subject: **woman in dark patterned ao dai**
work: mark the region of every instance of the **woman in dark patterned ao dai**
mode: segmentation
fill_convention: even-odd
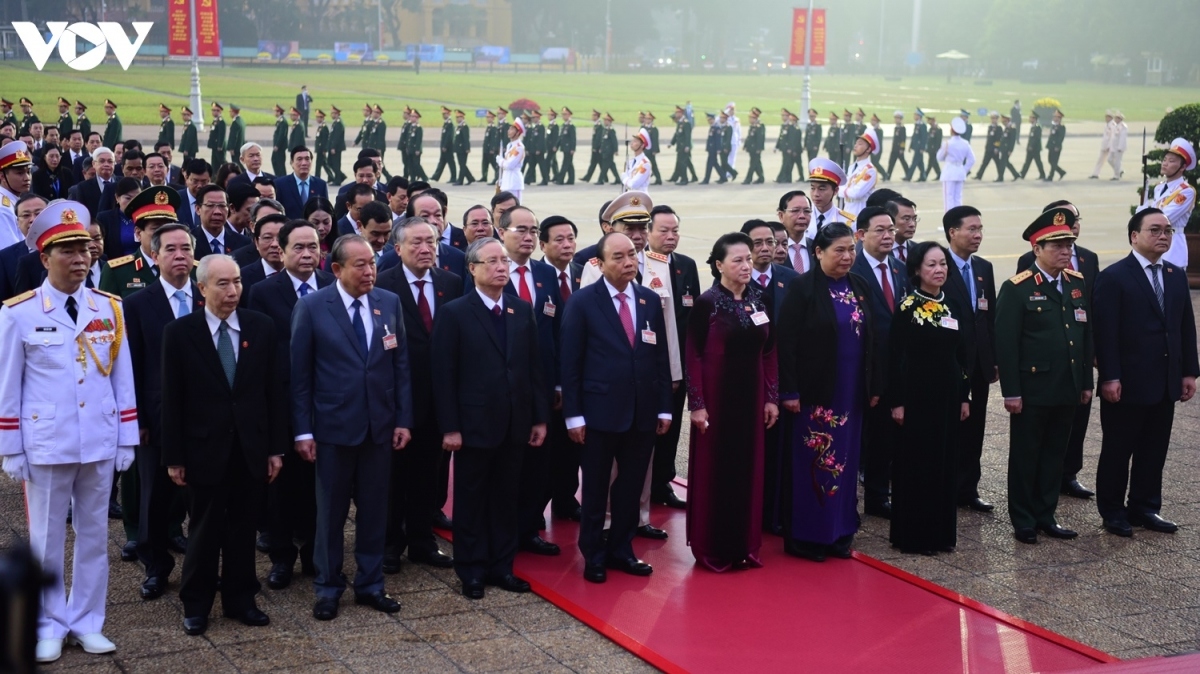
[[[969,382],[964,372],[965,352],[959,320],[972,320],[968,309],[948,300],[941,288],[947,277],[948,250],[934,242],[922,242],[908,255],[907,270],[914,291],[900,301],[890,332],[888,389],[884,401],[890,408],[892,418],[901,426],[892,467],[892,511],[890,543],[905,553],[933,554],[953,551],[956,544],[956,462],[957,434],[961,422],[969,416]]]
[[[764,432],[778,420],[777,370],[774,333],[759,289],[751,282],[751,239],[743,233],[731,233],[718,238],[708,261],[718,282],[697,299],[689,319],[687,345],[687,389],[691,421],[687,524],[688,541],[699,565],[719,573],[731,568],[760,567]]]

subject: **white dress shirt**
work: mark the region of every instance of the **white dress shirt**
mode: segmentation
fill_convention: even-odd
[[[309,293],[314,292],[318,289],[317,286],[315,271],[306,282],[298,278],[289,271],[287,273],[297,297],[300,297],[300,289],[301,285],[307,285],[309,289]]]
[[[172,285],[164,278],[160,275],[159,280],[167,297],[175,318],[180,318],[179,307],[174,295],[177,291],[181,291],[185,294],[187,306],[190,313],[193,304],[192,287],[190,281],[186,283],[183,288],[177,288]]]
[[[368,296],[365,294],[358,298],[362,304],[357,310],[363,322],[368,346],[370,345],[373,332],[373,322],[371,318]],[[349,319],[353,323],[353,310],[350,306],[356,298],[350,296],[339,280],[336,284],[338,293],[341,297]]]
[[[227,325],[227,329],[233,348],[235,361],[239,354],[240,346],[239,334],[240,336],[240,327],[237,316],[237,312],[235,310],[225,321]],[[211,309],[205,306],[205,316],[208,327],[214,343],[214,347],[218,347],[219,335],[219,328],[222,320],[212,313]]]
[[[270,264],[264,259],[260,259],[263,268],[265,273],[265,277],[270,277],[279,272],[280,271],[270,266]]]
[[[502,292],[500,301],[495,301],[493,300],[476,287],[475,290],[484,303],[486,309],[490,312],[494,312],[494,308],[498,306],[503,311],[504,294]]]
[[[92,287],[96,288],[100,288],[101,270],[101,263],[97,260],[89,269],[89,277],[92,283]]]
[[[1147,280],[1152,289],[1154,285],[1154,279],[1149,265],[1158,264],[1162,265],[1165,261],[1165,256],[1160,258],[1156,263],[1151,261],[1137,251],[1131,249],[1131,252],[1140,265]],[[1165,265],[1157,269],[1157,278],[1160,285],[1164,290],[1164,298],[1165,296],[1165,280],[1164,275],[1165,269]]]
[[[419,304],[420,294],[423,293],[428,304],[431,316],[435,313],[435,296],[433,284],[433,278],[430,271],[426,270],[423,277],[418,277],[411,272],[407,267],[402,264],[403,271],[412,292],[414,301]],[[418,291],[417,281],[426,281],[422,291]]]
[[[893,298],[897,300],[900,299],[896,294],[896,284],[895,280],[890,273],[891,269],[886,256],[882,259],[873,257],[863,248],[862,254],[868,262],[879,286],[883,288],[883,274],[887,273],[889,286],[893,294]],[[884,269],[879,269],[880,264],[884,265]]]
[[[524,281],[529,292],[529,297],[536,301],[537,295],[534,281],[532,268],[528,260],[523,264],[519,264],[514,261],[510,260],[510,279],[514,287],[518,292],[518,298],[520,295],[520,287],[521,275],[517,270],[523,266],[526,270]]]
[[[755,269],[752,270],[751,281],[760,286],[760,288],[764,290],[769,288],[773,275],[773,267],[769,264],[766,269],[762,271]],[[765,276],[765,282],[764,284],[762,277]]]

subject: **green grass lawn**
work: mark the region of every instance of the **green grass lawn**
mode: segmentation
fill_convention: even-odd
[[[616,117],[617,124],[635,123],[637,110],[650,109],[663,125],[675,106],[691,100],[698,116],[736,100],[742,119],[752,105],[763,109],[767,123],[775,124],[782,106],[799,114],[803,78],[797,75],[635,74],[465,73],[439,72],[427,66],[419,77],[408,70],[363,67],[201,67],[205,109],[210,101],[238,102],[249,125],[273,123],[272,105],[290,106],[301,84],[307,84],[319,109],[336,103],[352,127],[364,102],[379,103],[385,110],[385,119],[399,121],[395,113],[408,104],[420,110],[427,124],[436,123],[441,105],[463,109],[472,120],[474,109],[507,104],[518,98],[529,98],[546,107],[570,106],[583,121],[593,107]],[[818,76],[813,77],[813,104],[826,118],[829,111],[862,107],[868,114],[875,112],[889,124],[893,110],[902,109],[910,122],[913,108],[920,107],[943,118],[963,107],[973,112],[984,107],[1008,112],[1014,98],[1019,98],[1027,115],[1036,99],[1048,96],[1059,100],[1069,121],[1101,119],[1105,108],[1121,108],[1129,122],[1157,122],[1168,108],[1200,100],[1200,90],[1175,87],[1145,87],[1074,82],[1065,84],[1028,84],[1002,79],[984,87],[967,78],[915,77],[890,82],[875,76]],[[0,95],[15,101],[19,96],[30,96],[42,118],[55,118],[57,96],[87,102],[93,122],[103,120],[102,99],[117,101],[124,124],[157,124],[159,101],[176,108],[186,103],[191,81],[185,65],[133,65],[128,72],[109,62],[90,72],[76,72],[52,60],[40,74],[29,64],[0,64]]]

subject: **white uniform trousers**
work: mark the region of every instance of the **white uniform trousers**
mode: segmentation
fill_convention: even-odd
[[[1091,176],[1099,176],[1104,164],[1110,159],[1110,150],[1106,149],[1101,149],[1098,158]]]
[[[1114,172],[1114,177],[1119,178],[1123,175],[1122,164],[1124,151],[1113,150],[1109,152],[1108,162]]]
[[[38,626],[38,639],[65,638],[68,634],[85,635],[102,632],[105,619],[107,586],[109,573],[108,549],[108,508],[114,469],[114,459],[107,459],[83,464],[29,465],[31,478],[25,485],[32,552],[45,572],[53,576],[53,582],[41,591],[42,602]],[[65,588],[64,567],[68,507],[72,509],[72,525],[76,535],[73,553],[72,584],[69,596]]]
[[[963,181],[942,181],[944,202],[944,212],[962,204],[962,199]]]

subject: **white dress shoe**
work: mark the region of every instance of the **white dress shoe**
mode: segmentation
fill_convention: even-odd
[[[85,652],[93,654],[104,654],[116,651],[116,645],[100,633],[94,633],[86,635],[76,635],[72,634],[68,636],[68,641],[69,645],[78,645],[82,647]]]
[[[47,663],[57,661],[61,656],[63,639],[59,638],[47,638],[38,641],[36,647],[36,661],[39,663]]]

